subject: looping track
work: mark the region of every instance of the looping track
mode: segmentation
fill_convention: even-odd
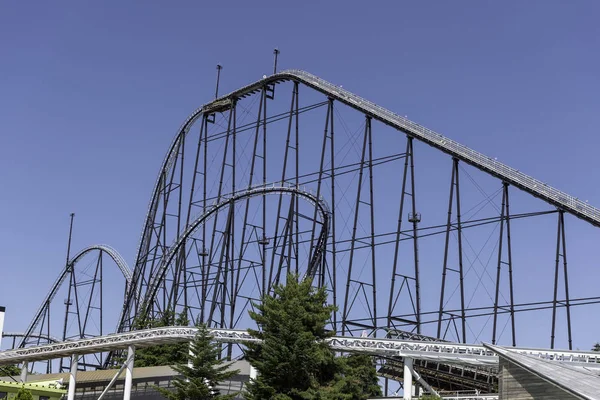
[[[288,186],[277,186],[273,184],[269,186],[261,186],[250,188],[220,202],[212,205],[208,210],[194,219],[183,233],[179,235],[177,239],[173,245],[169,247],[169,251],[153,277],[143,302],[141,303],[143,307],[149,308],[155,300],[156,293],[165,275],[166,270],[172,263],[174,258],[189,237],[204,223],[222,209],[235,203],[241,200],[257,196],[272,194],[279,194],[296,195],[305,199],[319,210],[322,226],[316,248],[312,258],[309,263],[307,274],[312,277],[316,272],[322,259],[324,253],[329,231],[330,210],[326,202],[309,191],[294,187]],[[137,310],[139,314],[149,310]]]
[[[467,331],[465,319],[494,316],[492,341],[495,345],[510,322],[515,345],[515,313],[553,308],[550,347],[554,347],[557,310],[566,310],[569,347],[571,343],[570,306],[600,303],[597,297],[570,298],[568,288],[564,213],[570,214],[596,227],[600,227],[600,210],[580,200],[309,73],[298,70],[287,70],[257,81],[210,102],[195,110],[181,125],[163,161],[149,203],[132,273],[117,252],[105,245],[91,246],[76,254],[54,284],[25,334],[32,337],[47,307],[77,261],[91,250],[103,250],[116,262],[128,285],[117,331],[124,334],[131,330],[134,316],[152,311],[189,309],[186,297],[189,286],[197,292],[190,302],[199,313],[211,307],[209,319],[202,314],[202,320],[221,330],[245,328],[246,307],[257,298],[256,292],[242,291],[256,284],[263,295],[271,286],[274,268],[292,268],[292,261],[311,278],[321,273],[318,285],[328,286],[331,302],[344,312],[331,322],[344,336],[362,331],[375,336],[395,330],[421,334],[420,328],[437,322],[439,340],[456,333],[456,340],[465,343],[484,338],[487,322]],[[550,301],[527,298],[513,299],[513,268],[510,224],[524,218],[559,214],[554,277],[554,297]],[[443,190],[415,183],[413,139],[453,158],[449,203],[438,193],[448,193],[444,182]],[[465,164],[496,184],[480,191],[491,214],[481,217],[479,203],[460,209],[459,169]],[[497,248],[490,240],[486,255],[467,242],[466,230],[481,226],[501,228]],[[545,209],[509,211],[509,185],[540,200]],[[427,283],[426,293],[438,294],[437,267],[442,271],[440,305],[420,310],[420,278]],[[425,238],[439,238],[446,233],[443,256],[433,257],[422,244]],[[427,227],[420,226],[422,209],[415,199],[418,192],[443,200],[422,214]],[[472,269],[478,277],[468,276],[476,288],[465,296],[463,284]],[[446,273],[460,283],[446,291]],[[308,132],[299,133],[299,114],[307,122]],[[289,110],[283,101],[290,85],[292,97]],[[302,198],[310,206],[301,210],[294,199]],[[483,293],[482,280],[496,287]],[[565,298],[559,292],[559,278],[564,280]],[[243,120],[258,108],[256,121]],[[377,134],[371,135],[371,122],[378,122]],[[229,210],[227,225],[217,219]],[[290,195],[292,199],[282,207],[282,195]],[[300,86],[305,96],[301,107],[298,93]],[[497,272],[486,269],[493,264],[497,256]],[[462,239],[471,253],[463,256]],[[326,107],[324,131],[320,119]],[[381,296],[389,307],[382,312]],[[479,210],[467,218],[471,206]],[[290,238],[283,246],[276,240]],[[279,227],[280,219],[285,226],[286,234]],[[564,264],[564,278],[558,272]]]
[[[96,250],[103,251],[111,257],[123,275],[128,289],[131,288],[132,272],[120,254],[116,250],[109,246],[104,244],[99,244],[87,247],[78,252],[68,263],[66,267],[57,278],[35,314],[32,321],[23,335],[23,338],[19,346],[20,347],[24,346],[28,338],[34,337],[33,333],[40,323],[45,313],[58,292],[59,289],[71,271],[82,257],[91,252]]]

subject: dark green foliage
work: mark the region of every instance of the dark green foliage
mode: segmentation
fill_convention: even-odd
[[[344,367],[343,378],[340,379],[341,385],[338,383],[339,390],[342,394],[349,395],[348,399],[365,399],[373,397],[380,397],[383,395],[379,384],[374,362],[370,356],[362,354],[354,354],[339,359],[344,362]]]
[[[13,399],[18,400],[33,400],[33,396],[30,391],[26,389],[23,387],[21,387],[18,392],[15,398]]]
[[[435,395],[427,394],[429,395],[424,395],[420,397],[420,400],[441,400],[441,397]]]
[[[173,365],[187,361],[188,347],[187,343],[178,343],[174,344],[166,344],[142,348],[136,351],[134,363],[134,367],[145,367],[154,366]],[[135,330],[166,326],[188,326],[189,322],[187,315],[187,311],[183,310],[176,318],[173,312],[167,312],[159,319],[150,319],[145,316],[136,319],[134,323]]]
[[[244,357],[257,369],[258,378],[248,384],[246,398],[254,400],[265,399],[304,399],[317,398],[318,390],[334,381],[337,374],[341,372],[341,365],[336,360],[333,353],[323,340],[334,333],[326,331],[326,324],[334,308],[326,305],[327,295],[325,290],[313,288],[310,281],[298,282],[298,276],[288,275],[287,286],[279,285],[274,288],[274,295],[267,295],[262,298],[262,303],[254,305],[257,311],[249,313],[262,331],[249,330],[250,335],[262,339],[262,343],[248,344]]]
[[[20,368],[16,365],[10,365],[8,366],[1,366],[0,368],[0,372],[2,375],[11,376],[19,376],[21,373],[21,368]]]
[[[173,384],[176,391],[170,391],[162,388],[158,388],[162,395],[171,400],[198,400],[213,399],[224,400],[233,398],[236,394],[230,395],[221,395],[216,389],[218,383],[226,381],[240,372],[237,370],[229,370],[230,364],[218,359],[219,354],[219,350],[206,326],[200,325],[198,333],[191,344],[191,350],[192,354],[191,361],[192,367],[188,366],[187,360],[174,366],[174,370],[178,372],[181,376],[174,379]]]
[[[371,396],[381,394],[373,364],[369,356],[353,356],[337,358],[324,340],[335,334],[326,329],[329,319],[335,308],[327,303],[327,293],[325,288],[317,289],[307,280],[299,282],[297,275],[288,275],[286,285],[277,285],[272,295],[263,296],[261,304],[253,304],[257,311],[249,314],[261,330],[249,330],[250,334],[262,340],[262,343],[248,343],[245,358],[257,369],[258,377],[247,385],[246,398],[252,400],[275,399],[279,400],[320,399],[334,400],[351,399],[366,399]]]
[[[593,351],[600,352],[600,343],[596,343],[591,350]]]

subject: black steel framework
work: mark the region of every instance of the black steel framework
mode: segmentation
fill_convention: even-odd
[[[179,129],[162,165],[153,191],[117,330],[123,332],[133,329],[136,315],[186,312],[192,322],[203,321],[216,328],[246,328],[250,322],[246,314],[257,300],[293,272],[312,278],[316,286],[327,286],[331,302],[339,308],[331,320],[332,327],[343,335],[387,335],[388,330],[463,342],[489,340],[495,344],[504,341],[516,347],[519,339],[518,313],[551,310],[550,345],[553,349],[564,333],[570,349],[573,345],[571,307],[600,303],[600,298],[582,294],[570,299],[565,213],[600,227],[600,211],[568,195],[301,70],[277,73],[278,50],[274,50],[274,75],[218,98],[221,65],[217,66],[216,99],[195,111]],[[522,230],[521,220],[545,220],[558,217],[552,297],[521,299],[514,282],[522,271],[514,237]],[[103,249],[95,248],[100,253],[91,278],[82,281],[75,273],[76,258],[68,263],[55,287],[69,280],[62,338],[87,337],[89,314],[98,311],[102,316],[102,299],[81,303],[78,292],[85,284],[102,294]],[[29,345],[33,335],[51,337],[49,296],[20,345]],[[432,163],[432,156],[449,157],[450,170],[442,163]],[[80,330],[70,335],[65,327],[74,320]],[[437,178],[449,173],[450,189]],[[566,314],[566,324],[557,324],[563,309]]]

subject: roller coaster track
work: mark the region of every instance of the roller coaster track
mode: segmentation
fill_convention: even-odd
[[[316,206],[319,211],[322,225],[321,231],[316,244],[316,249],[309,263],[307,271],[307,275],[314,276],[324,254],[329,228],[329,217],[330,211],[328,205],[322,198],[318,198],[310,191],[292,186],[283,186],[273,184],[269,186],[257,186],[236,194],[231,197],[214,204],[203,213],[194,219],[183,233],[179,235],[175,242],[169,247],[169,251],[153,277],[141,307],[150,308],[167,269],[190,235],[191,235],[208,219],[213,216],[220,210],[240,200],[257,196],[272,194],[279,194],[296,195],[305,199],[309,202]],[[141,312],[148,310],[137,310]]]
[[[187,342],[193,339],[197,332],[197,328],[189,327],[162,327],[63,342],[26,348],[22,348],[0,352],[0,365],[10,365],[22,362],[38,361],[70,356],[74,354],[88,354],[125,349],[129,346],[143,347],[167,343]],[[343,352],[355,352],[383,356],[395,356],[449,363],[461,365],[498,367],[498,356],[486,346],[443,342],[428,342],[392,339],[383,339],[363,337],[342,337],[325,339],[333,350]],[[595,352],[568,351],[530,348],[509,348],[512,351],[552,361],[558,361],[572,365],[595,369],[600,369],[600,354]],[[255,342],[259,340],[253,337],[245,330],[221,329],[209,329],[216,342],[239,343]]]
[[[42,319],[44,314],[73,267],[83,256],[92,251],[97,250],[103,251],[112,258],[122,273],[126,281],[127,288],[131,288],[132,272],[120,254],[114,249],[108,245],[101,244],[89,246],[85,248],[75,255],[69,262],[64,270],[60,274],[47,295],[36,312],[32,321],[23,335],[19,347],[24,347],[28,338],[33,337],[33,332],[38,326]]]
[[[180,127],[165,157],[154,187],[137,251],[132,286],[139,289],[143,279],[142,258],[150,244],[154,217],[158,209],[161,186],[165,185],[170,170],[174,165],[182,141],[193,125],[201,116],[226,111],[231,108],[235,101],[257,92],[269,86],[288,81],[298,82],[371,117],[443,152],[526,192],[597,227],[600,227],[600,210],[575,197],[563,192],[494,159],[484,155],[395,113],[307,72],[299,70],[287,70],[272,75],[236,90],[196,109]],[[131,314],[133,303],[139,304],[140,298],[135,298],[135,293],[130,289],[124,308]],[[118,330],[122,331],[127,329],[123,320]]]
[[[45,340],[49,343],[57,343],[61,341],[61,340],[55,337],[42,334],[31,334],[27,337],[36,339]],[[4,332],[6,333],[2,333],[2,337],[5,338],[14,338],[12,339],[21,338],[25,338],[26,334],[23,332]]]

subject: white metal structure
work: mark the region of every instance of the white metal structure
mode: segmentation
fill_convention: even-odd
[[[132,369],[135,348],[170,343],[188,342],[193,339],[197,332],[197,328],[187,327],[163,327],[108,335],[100,337],[55,343],[27,348],[21,348],[0,352],[0,365],[10,365],[66,357],[71,357],[71,366],[76,366],[79,355],[124,349],[128,350],[126,366],[127,370],[125,388],[131,389]],[[429,342],[361,337],[334,337],[326,340],[332,349],[343,352],[358,352],[383,356],[401,356],[409,366],[405,372],[405,387],[412,387],[412,375],[418,380],[418,376],[412,373],[410,366],[413,359],[428,360],[445,363],[479,367],[484,366],[494,368],[498,366],[499,358],[494,352],[483,346],[441,342]],[[525,348],[514,348],[513,351],[547,360],[583,366],[589,369],[600,369],[600,354],[593,352],[567,351]],[[211,333],[217,342],[230,343],[255,342],[259,340],[243,330],[211,329]],[[68,400],[74,399],[77,371],[71,368]],[[406,392],[404,399],[412,399],[411,392]]]
[[[163,327],[108,335],[100,337],[55,343],[39,346],[9,350],[0,352],[0,365],[11,365],[28,361],[38,361],[84,354],[125,349],[132,345],[137,348],[166,343],[188,342],[195,336],[197,329],[192,327]],[[345,352],[358,352],[384,356],[396,356],[435,361],[453,364],[494,367],[498,365],[498,356],[493,352],[482,345],[461,344],[448,342],[425,342],[406,340],[360,337],[333,337],[327,340],[332,349]],[[514,351],[552,361],[558,361],[600,370],[600,353],[593,352],[524,348],[510,348]],[[244,330],[211,329],[211,332],[217,342],[234,343],[254,342],[259,341]]]

